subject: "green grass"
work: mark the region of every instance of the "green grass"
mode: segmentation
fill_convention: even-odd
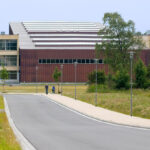
[[[3,98],[4,97],[0,96],[0,109],[4,109],[4,105]]]
[[[126,114],[130,115],[130,90],[111,90],[103,88],[102,90],[98,90],[98,106]],[[150,90],[138,89],[134,89],[133,92],[133,115],[136,116],[150,119]],[[88,86],[86,85],[77,85],[77,99],[94,105],[95,93],[91,92],[87,92],[88,90]],[[12,92],[15,93],[36,93],[36,86],[34,85],[19,85],[17,86],[5,86],[5,92],[8,93]],[[74,85],[63,85],[63,95],[74,98]],[[45,91],[44,85],[38,85],[38,92],[40,93],[44,93]],[[49,88],[49,92],[51,92],[52,85],[50,85]],[[0,87],[0,92],[2,89],[2,87]],[[57,85],[56,87],[56,92],[57,90]]]
[[[11,128],[10,127],[8,122],[7,117],[5,113],[6,112],[0,112],[0,150],[21,150],[20,146],[16,140],[16,139]],[[2,100],[3,100],[1,95],[0,98],[0,103],[3,104]],[[2,106],[1,108],[3,108]]]
[[[107,90],[107,92],[103,92],[99,91],[98,94],[97,100],[98,106],[115,111],[126,114],[130,115],[130,90]],[[133,115],[136,116],[150,119],[150,90],[134,89],[133,92]],[[77,99],[94,105],[95,95],[95,93],[89,93],[87,92],[88,88],[87,86],[77,86]],[[64,86],[63,89],[63,94],[66,96],[74,98],[74,87],[68,86]]]

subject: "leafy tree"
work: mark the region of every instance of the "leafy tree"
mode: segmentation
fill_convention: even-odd
[[[104,71],[97,71],[97,83],[100,84],[104,84],[106,79]],[[96,82],[96,71],[92,71],[94,72],[91,72],[88,76],[89,83],[92,84]]]
[[[125,88],[123,89],[128,89],[129,87],[129,75],[127,71],[125,70],[123,69],[125,68],[121,68],[119,71],[118,70],[115,76],[115,80],[114,78],[115,82],[115,87],[118,89]]]
[[[147,77],[150,81],[150,63],[147,68]]]
[[[4,66],[3,64],[2,66],[2,70],[0,72],[0,77],[3,83],[3,93],[4,91],[5,80],[9,79],[8,78],[8,73],[5,67]]]
[[[141,59],[138,59],[140,60],[136,63],[135,70],[135,75],[136,81],[135,79],[136,87],[139,88],[146,88],[147,82],[146,77],[147,73],[147,69]]]
[[[121,68],[119,67],[123,67],[124,69],[128,69],[129,65],[129,56],[128,51],[132,49],[132,50],[136,49],[136,53],[137,52],[142,49],[144,45],[142,41],[141,35],[138,31],[136,34],[135,30],[135,26],[134,22],[130,20],[127,22],[122,18],[120,14],[116,13],[105,13],[103,19],[104,28],[99,31],[100,36],[101,35],[104,35],[103,38],[104,39],[101,44],[96,44],[95,51],[95,53],[96,57],[100,57],[103,54],[105,60],[103,61],[108,64],[112,70],[113,71],[115,72]],[[119,65],[122,64],[122,66]]]
[[[53,77],[54,81],[58,83],[58,90],[58,94],[59,92],[59,83],[57,82],[59,82],[61,76],[61,72],[59,71],[57,67],[56,67],[53,73]]]

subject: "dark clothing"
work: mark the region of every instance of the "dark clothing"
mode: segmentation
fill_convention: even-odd
[[[52,89],[52,93],[55,93],[55,86],[53,86]]]
[[[47,95],[48,93],[48,85],[45,85],[45,91]]]

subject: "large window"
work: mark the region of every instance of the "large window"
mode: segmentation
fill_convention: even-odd
[[[0,50],[5,50],[6,48],[6,40],[0,40]]]
[[[0,50],[17,50],[17,40],[0,40]]]
[[[8,71],[8,79],[11,80],[16,80],[17,78],[17,71]]]
[[[77,61],[79,64],[90,64],[95,63],[94,59],[39,59],[39,64],[63,64],[61,63],[68,64],[72,64]],[[103,60],[101,59],[99,59],[98,63],[101,64],[103,64]]]
[[[0,56],[0,66],[4,65],[5,66],[17,66],[17,56]]]

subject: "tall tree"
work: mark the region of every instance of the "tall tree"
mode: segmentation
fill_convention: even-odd
[[[3,64],[2,66],[2,70],[0,72],[0,77],[3,83],[3,93],[4,91],[5,80],[9,79],[8,78],[8,72],[4,66]]]
[[[58,83],[60,79],[61,75],[61,73],[58,69],[57,67],[56,67],[53,73],[53,77],[54,81],[58,84],[58,94],[59,92],[59,83]]]
[[[147,73],[147,69],[145,65],[144,64],[140,58],[139,60],[136,64],[135,71],[135,76],[136,80],[135,81],[137,89],[138,88],[146,88],[147,78],[146,80]]]
[[[150,81],[150,63],[147,67],[147,77]]]
[[[102,57],[96,55],[102,55],[103,53],[104,58],[104,62],[108,64],[111,67],[112,71],[117,72],[115,71],[119,70],[122,66],[124,69],[129,67],[129,53],[128,55],[129,50],[135,50],[136,48],[136,52],[137,52],[143,48],[144,44],[143,44],[141,36],[139,32],[135,32],[135,26],[134,22],[130,20],[126,22],[121,16],[120,14],[116,13],[105,13],[103,19],[104,28],[99,31],[100,36],[101,35],[103,35],[103,40],[101,44],[96,44],[95,50],[96,56],[97,57]]]

